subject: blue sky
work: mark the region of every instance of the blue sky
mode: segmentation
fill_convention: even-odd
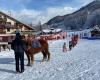
[[[36,22],[37,24],[40,20],[43,24],[44,23],[46,22],[50,19],[58,15],[62,15],[60,16],[71,13],[75,11],[81,7],[87,4],[92,1],[94,0],[0,0],[0,10],[8,14],[9,14],[10,11],[12,15],[10,15],[24,22],[31,23],[31,22],[35,24]]]
[[[19,10],[26,8],[24,9],[33,9],[37,10],[46,9],[48,7],[52,7],[50,6],[55,7],[57,7],[67,5],[71,4],[70,5],[70,6],[74,6],[78,4],[79,4],[79,2],[78,2],[74,0],[0,0],[0,7],[4,7],[3,8],[8,10],[11,9],[16,10],[14,9]],[[74,2],[75,2],[75,3],[74,4]],[[81,1],[80,3],[81,4]]]

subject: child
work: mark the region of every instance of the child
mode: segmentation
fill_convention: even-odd
[[[67,52],[67,47],[65,42],[64,41],[63,48],[63,52]]]

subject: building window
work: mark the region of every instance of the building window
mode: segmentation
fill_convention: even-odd
[[[6,22],[6,25],[10,27],[11,26],[11,22]]]
[[[7,32],[10,32],[10,28],[7,28]]]

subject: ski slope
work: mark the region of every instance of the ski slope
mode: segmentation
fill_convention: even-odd
[[[100,80],[100,40],[88,40],[80,39],[78,43],[71,51],[63,52],[62,51],[62,46],[64,42],[66,42],[68,46],[68,39],[63,39],[65,40],[50,41],[49,44],[49,49],[51,53],[51,60],[50,62],[46,62],[42,63],[40,62],[42,58],[42,54],[40,53],[35,55],[35,62],[32,67],[25,66],[25,72],[21,74],[16,74],[15,69],[15,63],[13,50],[9,51],[2,51],[0,54],[0,80]],[[27,60],[25,55],[25,65],[27,64]]]

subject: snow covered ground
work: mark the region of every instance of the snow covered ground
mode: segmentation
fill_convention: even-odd
[[[15,64],[13,51],[2,51],[0,54],[0,80],[100,80],[100,40],[88,40],[80,39],[77,45],[71,50],[73,51],[62,52],[62,46],[64,42],[66,42],[68,46],[68,39],[64,39],[64,40],[53,41],[49,42],[49,46],[51,54],[51,61],[49,62],[40,63],[40,62],[42,58],[42,54],[40,53],[35,55],[35,62],[33,66],[31,67],[25,66],[25,71],[24,73],[20,74],[16,74],[15,71]],[[25,64],[26,66],[27,61],[26,56],[25,57]]]

